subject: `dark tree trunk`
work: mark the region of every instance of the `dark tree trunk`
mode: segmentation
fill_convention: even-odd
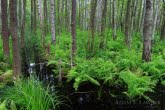
[[[12,38],[12,43],[13,59],[13,66],[14,74],[17,78],[21,73],[21,62],[20,55],[19,42],[17,28],[18,28],[17,23],[17,0],[10,0],[10,23],[11,21],[10,25],[10,29]]]
[[[104,48],[105,44],[105,34],[106,20],[107,6],[107,0],[104,0],[103,2],[103,6],[104,8],[103,9],[101,23],[101,35],[100,44],[100,48]]]
[[[127,3],[127,9],[125,21],[125,43],[128,48],[130,48],[130,43],[131,37],[130,39],[131,29],[130,31],[131,27],[131,0],[128,0]]]
[[[96,14],[97,0],[92,0],[91,3],[91,8],[90,21],[90,28],[89,28],[91,32],[91,35],[89,35],[88,42],[88,51],[92,53],[94,50],[95,34],[94,36],[95,32],[95,20]]]
[[[37,28],[37,27],[36,18],[37,20],[36,15],[36,0],[31,0],[31,31],[35,33]]]
[[[65,18],[66,16],[65,21],[66,30],[68,33],[69,29],[69,13],[68,8],[69,10],[68,5],[68,0],[66,0],[65,3]]]
[[[49,1],[45,0],[44,0],[43,4],[44,2],[43,7],[44,5],[44,32],[45,36],[44,34],[45,37],[48,32],[48,8],[47,10],[48,5],[47,7],[48,3],[47,2]]]
[[[4,56],[9,57],[10,52],[9,51],[9,38],[8,23],[8,16],[7,12],[8,6],[8,0],[1,0],[2,15],[1,18],[2,16],[2,32],[3,46],[3,52]]]
[[[153,21],[152,23],[153,15],[153,0],[146,0],[146,10],[144,20],[143,36],[144,39],[143,40],[143,49],[142,60],[146,62],[152,61],[151,60],[151,44],[152,30],[152,25]]]
[[[23,13],[22,20],[21,33],[21,47],[24,48],[25,43],[24,39],[25,33],[25,28],[26,14],[26,0],[23,0]]]
[[[71,28],[72,32],[71,30],[72,38],[72,53],[71,51],[72,57],[72,63],[73,63],[76,52],[76,0],[72,0],[72,10],[71,23]]]
[[[34,29],[34,0],[31,0],[31,31],[35,30]]]

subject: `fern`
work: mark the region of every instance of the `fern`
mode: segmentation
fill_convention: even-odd
[[[157,82],[156,80],[151,80],[151,78],[147,76],[141,76],[131,72],[132,71],[123,71],[119,74],[121,75],[119,76],[127,85],[128,86],[127,91],[124,92],[124,94],[126,94],[132,101],[135,98],[140,97],[138,98],[143,97],[145,98],[148,97],[147,99],[150,99],[149,97],[144,94],[147,92],[154,92],[153,88],[154,88]],[[148,100],[150,101],[152,100]]]
[[[105,83],[111,80],[110,79],[110,78],[115,70],[115,65],[110,61],[106,61],[100,58],[99,59],[83,60],[85,61],[79,60],[82,62],[78,63],[77,61],[77,65],[69,71],[69,74],[67,75],[68,81],[74,80],[75,84],[74,82],[74,88],[77,90],[80,85],[84,82],[89,82],[95,85],[100,86],[100,85],[99,81],[102,80],[106,80]]]

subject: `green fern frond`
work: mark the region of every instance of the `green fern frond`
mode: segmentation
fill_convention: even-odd
[[[140,76],[131,72],[132,71],[122,71],[119,76],[127,85],[128,87],[127,91],[124,92],[124,94],[126,94],[131,100],[135,98],[136,97],[149,97],[145,95],[143,95],[147,92],[154,92],[153,88],[154,88],[157,82],[156,80],[150,80],[152,79],[148,76]]]

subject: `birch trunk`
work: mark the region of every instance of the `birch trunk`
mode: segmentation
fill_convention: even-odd
[[[50,13],[51,17],[50,15],[51,23],[51,33],[52,39],[52,43],[55,44],[56,40],[55,26],[55,4],[54,0],[51,0],[51,15]]]
[[[152,29],[153,23],[152,25],[153,21],[153,0],[146,0],[146,10],[144,20],[143,37],[144,35],[143,44],[143,49],[142,60],[146,62],[152,61],[151,60],[151,41],[152,33]]]

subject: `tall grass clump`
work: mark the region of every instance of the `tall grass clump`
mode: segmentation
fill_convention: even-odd
[[[45,88],[43,87],[42,82],[39,81],[32,77],[26,80],[17,81],[13,87],[8,87],[4,90],[3,97],[5,100],[8,99],[13,100],[15,103],[19,108],[19,109],[32,110],[49,110],[50,108],[54,109],[58,109],[61,102],[60,100],[59,102],[59,96],[58,98],[57,93],[51,94],[49,91],[49,87]]]

